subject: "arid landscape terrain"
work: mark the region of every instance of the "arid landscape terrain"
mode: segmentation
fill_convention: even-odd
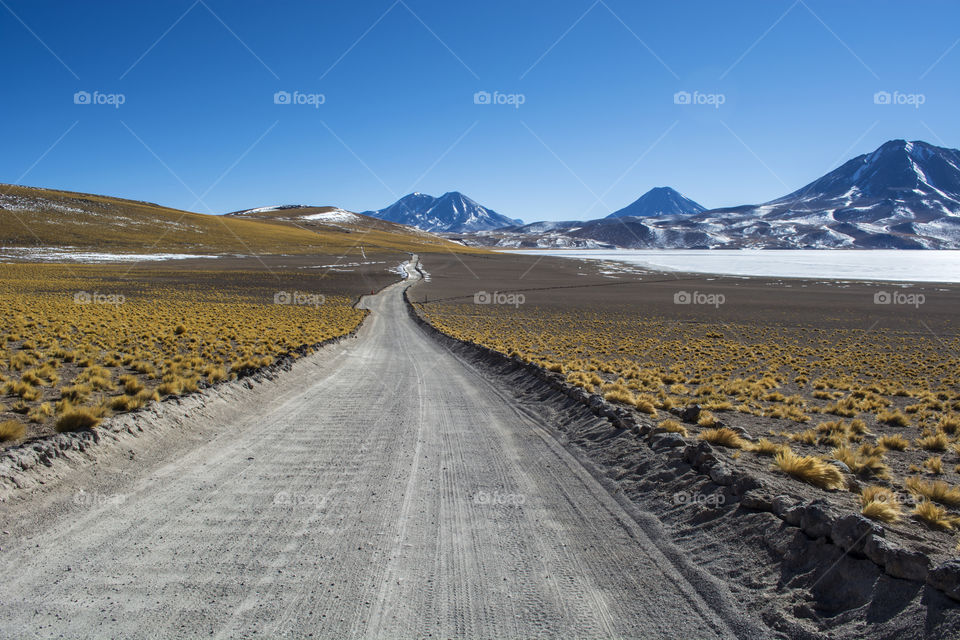
[[[243,589],[229,589],[201,618],[163,604],[148,620],[152,630],[257,629],[269,634],[320,629],[323,635],[423,635],[431,627],[469,636],[601,631],[604,636],[674,637],[679,628],[701,636],[858,637],[865,624],[876,637],[944,637],[960,623],[956,575],[944,569],[956,555],[960,482],[958,336],[951,329],[959,291],[950,285],[802,281],[658,272],[605,262],[452,250],[405,254],[367,246],[359,257],[312,255],[192,258],[143,264],[10,261],[4,264],[4,381],[3,557],[27,553],[32,544],[61,546],[68,531],[90,525],[100,531],[65,549],[7,566],[7,626],[55,628],[70,615],[82,626],[137,636],[146,603],[95,598],[79,612],[66,602],[112,583],[102,568],[131,553],[122,575],[143,583],[147,593],[166,593],[185,571],[202,594],[255,568],[282,572],[260,585],[281,601],[313,602],[314,615],[294,617],[272,608],[256,619],[243,612]],[[650,629],[660,602],[639,597],[667,574],[680,592],[657,590],[674,611]],[[46,576],[68,570],[79,579],[58,581],[52,602],[29,615],[32,594],[47,589]],[[226,552],[236,559],[211,574],[179,563]],[[204,504],[151,534],[150,514],[175,513],[192,498]],[[229,551],[220,541],[240,516],[250,552]],[[875,294],[923,294],[923,306],[876,305]],[[114,542],[132,517],[144,522],[134,546]],[[307,571],[283,572],[293,554],[318,558]],[[588,539],[604,556],[561,552]],[[321,592],[307,586],[323,574],[340,576]],[[520,606],[514,619],[475,613]],[[341,532],[317,548],[311,530]],[[421,585],[433,583],[446,596],[433,603]],[[881,600],[897,610],[896,617],[871,613]],[[568,607],[593,590],[589,607],[576,613]],[[567,541],[533,549],[528,541],[559,537]],[[146,576],[148,566],[166,566],[175,573]],[[441,571],[431,553],[461,568]],[[218,487],[215,498],[200,498],[206,487]],[[554,592],[552,572],[567,576]],[[559,510],[561,494],[577,511]],[[530,562],[554,567],[541,576]],[[377,566],[376,576],[349,567]],[[317,471],[297,480],[300,466]],[[542,529],[559,517],[562,529]]]
[[[252,638],[518,640],[537,639],[944,640],[960,638],[960,86],[960,4],[809,0],[704,1],[562,0],[520,2],[167,0],[136,3],[0,0],[0,51],[8,59],[0,152],[0,640]]]

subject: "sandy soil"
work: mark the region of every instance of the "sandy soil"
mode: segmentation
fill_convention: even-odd
[[[448,351],[409,318],[398,284],[364,301],[374,312],[356,337],[300,361],[277,381],[222,402],[215,399],[161,436],[132,439],[126,452],[107,447],[95,465],[80,465],[57,481],[0,505],[0,627],[8,637],[445,637],[760,637],[765,632],[717,580],[686,562],[653,519],[635,519],[547,430],[535,398],[521,403],[504,386]]]

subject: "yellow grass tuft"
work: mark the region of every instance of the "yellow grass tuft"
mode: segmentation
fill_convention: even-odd
[[[912,513],[914,517],[932,528],[951,531],[960,523],[960,517],[952,514],[945,509],[927,500],[923,500],[920,504],[916,506]]]
[[[887,523],[898,522],[901,518],[901,509],[895,493],[888,488],[879,486],[867,486],[862,489],[860,496],[861,514],[868,518]]]
[[[906,415],[899,411],[895,410],[893,411],[883,410],[877,413],[877,421],[893,426],[904,427],[909,426],[909,420]]]
[[[672,419],[668,419],[658,423],[657,429],[666,432],[678,433],[686,437],[688,434],[686,427],[677,421]]]
[[[26,428],[24,424],[15,420],[7,420],[9,421],[0,422],[0,442],[10,442],[22,439],[26,434]]]
[[[633,405],[635,401],[634,395],[628,389],[613,389],[615,390],[607,391],[603,396],[606,401],[619,403]]]
[[[915,443],[919,448],[930,451],[946,451],[949,441],[946,435],[942,433],[938,433],[917,439]]]
[[[823,489],[840,489],[844,487],[844,481],[842,473],[835,467],[819,458],[812,456],[800,456],[786,449],[775,456],[774,467],[798,479]]]
[[[889,476],[889,469],[883,461],[882,455],[876,452],[868,445],[861,446],[859,450],[855,451],[845,445],[833,449],[832,456],[847,465],[854,474],[861,475],[871,475],[880,478],[885,478]]]
[[[895,434],[893,435],[888,435],[880,437],[877,441],[878,445],[888,450],[905,451],[909,446],[909,442],[906,438],[899,434]]]
[[[729,448],[740,449],[744,448],[748,443],[735,431],[725,426],[720,428],[708,429],[700,433],[698,438],[706,441],[712,444]]]
[[[717,424],[717,420],[715,416],[709,411],[701,411],[697,422],[698,426],[709,428],[713,427]]]
[[[102,418],[102,414],[96,409],[89,407],[81,407],[67,410],[59,417],[54,428],[59,432],[69,432],[89,430],[95,428],[100,422]]]
[[[753,452],[759,455],[774,456],[782,451],[789,450],[788,445],[775,443],[766,438],[761,438],[748,449]]]
[[[916,476],[907,478],[904,484],[906,488],[911,494],[931,500],[950,507],[960,507],[960,487],[952,486],[942,480],[928,481]]]
[[[942,457],[938,456],[931,456],[925,460],[922,464],[931,474],[940,475],[943,473],[943,464]]]

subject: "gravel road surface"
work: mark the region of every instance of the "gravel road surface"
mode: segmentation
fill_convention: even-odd
[[[323,350],[281,377],[284,391],[265,398],[251,391],[249,406],[232,406],[193,435],[173,432],[163,441],[93,465],[98,468],[3,506],[0,516],[0,637],[245,637],[707,638],[749,636],[748,622],[725,593],[668,560],[669,540],[649,525],[639,525],[555,438],[494,381],[438,344],[409,317],[400,293],[409,282],[395,285],[363,301],[373,312],[356,338]]]

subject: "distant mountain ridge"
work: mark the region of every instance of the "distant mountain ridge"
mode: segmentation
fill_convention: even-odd
[[[548,228],[532,222],[525,228],[488,232],[462,241],[485,246],[518,247],[547,247],[580,246],[591,241],[602,246],[629,248],[756,248],[777,249],[832,248],[960,249],[960,151],[919,141],[891,140],[869,153],[854,158],[794,192],[759,205],[746,205],[688,213],[679,211],[669,214],[656,213],[657,209],[639,206],[646,196],[603,219],[580,222],[552,223]]]
[[[631,217],[657,217],[673,215],[692,215],[706,211],[706,207],[684,196],[670,187],[655,187],[629,205],[606,216],[608,218]]]
[[[363,212],[364,215],[411,226],[427,231],[462,232],[480,231],[522,224],[522,220],[509,218],[483,206],[461,193],[454,191],[443,194],[439,198],[420,193],[412,193],[383,209]]]

